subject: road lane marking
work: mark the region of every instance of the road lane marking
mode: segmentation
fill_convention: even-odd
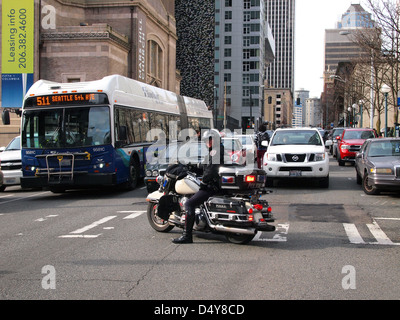
[[[58,217],[58,215],[49,215],[43,218],[36,219],[35,221],[41,222],[45,221],[49,218]]]
[[[76,230],[72,232],[69,233],[71,234],[80,234],[85,232],[89,230],[107,222],[117,217],[118,216],[110,216],[103,218],[89,225],[82,228]]]
[[[13,199],[5,201],[0,202],[0,205],[8,203],[17,201],[22,200],[33,197],[46,194],[46,193],[50,193],[50,191],[44,191],[46,192],[42,192],[31,195],[26,196]]]
[[[262,239],[264,238],[260,238],[263,233],[264,232],[258,232],[252,241],[259,242],[287,242],[287,236],[289,229],[289,223],[284,223],[286,224],[278,224],[277,227],[277,232],[272,239],[268,238]]]
[[[117,213],[131,213],[131,214],[123,218],[124,219],[132,219],[136,218],[145,213],[147,212],[145,211],[128,211],[120,212],[120,211]]]
[[[377,241],[377,244],[386,245],[394,245],[394,244],[387,236],[375,221],[371,224],[367,224],[367,226],[370,231],[374,236]]]
[[[371,233],[377,241],[375,242],[365,242],[358,231],[355,224],[349,224],[343,223],[344,228],[347,235],[351,244],[357,244],[381,245],[400,246],[400,243],[393,243],[380,227],[374,219],[373,224],[366,224],[366,225]]]
[[[107,222],[117,217],[118,216],[109,216],[104,218],[103,218],[89,225],[71,232],[67,235],[63,235],[58,237],[61,238],[96,238],[100,236],[102,234],[92,235],[85,235],[81,234],[89,230]]]
[[[358,230],[354,224],[351,224],[343,223],[344,228],[346,233],[348,237],[350,242],[354,244],[365,244],[365,243],[358,231]]]

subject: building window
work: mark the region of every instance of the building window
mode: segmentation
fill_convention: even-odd
[[[225,36],[224,39],[224,44],[227,45],[232,44],[232,37],[230,36]]]
[[[231,61],[224,61],[224,69],[227,70],[231,69]]]
[[[232,18],[232,11],[225,11],[225,20],[231,20]]]
[[[161,48],[156,41],[150,40],[148,43],[148,83],[154,86],[158,87],[162,87],[163,69],[163,53]]]

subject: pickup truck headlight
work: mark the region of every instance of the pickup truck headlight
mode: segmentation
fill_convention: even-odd
[[[277,154],[268,153],[267,156],[267,161],[277,161]]]
[[[325,153],[317,153],[315,156],[315,161],[324,161],[325,159]]]

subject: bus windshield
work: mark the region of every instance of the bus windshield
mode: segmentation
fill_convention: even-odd
[[[109,107],[103,106],[94,106],[92,107],[68,108],[62,108],[35,110],[25,110],[23,114],[22,127],[22,148],[36,148],[40,149],[53,148],[60,148],[83,147],[111,144],[110,113]]]

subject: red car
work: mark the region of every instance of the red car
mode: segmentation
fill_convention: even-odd
[[[354,163],[356,154],[360,149],[364,142],[368,139],[377,137],[375,130],[371,129],[354,128],[350,128],[344,130],[342,134],[338,140],[338,150],[337,159],[340,166],[344,166],[345,162],[349,162]]]

